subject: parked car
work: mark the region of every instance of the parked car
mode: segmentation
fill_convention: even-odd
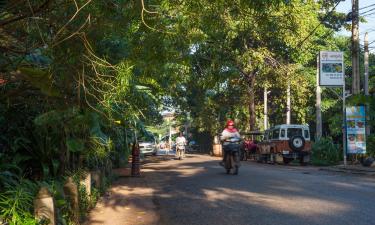
[[[141,154],[148,155],[155,155],[157,151],[157,146],[155,138],[152,136],[147,136],[139,138],[138,142],[139,144]]]
[[[273,127],[265,131],[264,140],[257,144],[256,152],[258,162],[262,162],[283,163],[287,164],[293,160],[298,159],[302,165],[310,161],[311,149],[310,133],[308,125],[300,125],[296,124],[292,125],[288,124],[281,124]]]

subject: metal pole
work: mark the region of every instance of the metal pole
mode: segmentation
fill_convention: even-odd
[[[267,87],[264,87],[264,130],[267,130],[268,128],[268,98]]]
[[[317,62],[316,81],[316,138],[317,140],[321,138],[322,134],[322,123],[321,106],[321,88],[319,84],[319,73],[320,67],[319,60],[319,56],[317,56]]]
[[[366,32],[364,40],[364,65],[365,69],[364,78],[364,87],[365,95],[369,95],[368,78],[369,80],[369,56],[368,39],[368,33]]]
[[[347,130],[346,125],[346,94],[345,69],[345,65],[343,65],[343,97],[342,95],[343,101],[343,153],[344,165],[346,168],[347,164],[347,145],[346,134]]]
[[[360,90],[360,85],[359,64],[359,14],[359,0],[352,0],[352,79],[353,77],[352,86],[352,93],[355,94],[359,94]]]
[[[369,94],[369,53],[368,38],[368,34],[366,31],[364,41],[364,71],[365,69],[364,78],[364,91],[366,96],[370,95]],[[368,118],[369,112],[369,104],[366,104],[366,125],[366,135],[369,135],[370,133],[370,126],[368,122],[367,121],[370,119]]]
[[[167,151],[167,155],[169,155],[169,151],[171,150],[172,146],[172,141],[171,136],[172,138],[171,131],[171,123],[169,120],[169,148],[167,148],[168,150]]]
[[[290,124],[291,122],[291,102],[290,87],[290,82],[288,79],[287,94],[287,107],[286,124]]]

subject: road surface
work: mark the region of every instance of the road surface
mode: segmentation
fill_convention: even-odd
[[[306,167],[260,164],[253,162],[243,162],[239,175],[226,175],[224,169],[218,165],[218,158],[202,155],[190,155],[182,161],[170,160],[146,164],[142,171],[153,194],[153,202],[156,206],[157,213],[160,218],[157,224],[162,225],[243,225],[256,224],[263,225],[270,224],[287,225],[315,224],[340,225],[360,225],[375,224],[375,178],[328,172],[324,172],[315,167]]]

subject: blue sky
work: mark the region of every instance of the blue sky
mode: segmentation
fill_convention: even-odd
[[[367,14],[369,14],[373,13],[373,15],[367,16],[365,17],[367,21],[367,23],[360,23],[359,31],[360,33],[360,42],[363,46],[364,36],[366,31],[368,32],[369,38],[369,43],[370,43],[375,40],[375,10],[372,11]],[[345,0],[338,5],[337,10],[338,11],[347,13],[351,11],[352,4],[352,0]],[[359,8],[365,7],[370,5],[375,4],[375,0],[359,0]],[[375,9],[375,5],[370,7],[360,10],[360,14],[369,10]],[[339,32],[344,35],[350,36],[352,32],[343,31]],[[370,45],[370,47],[375,47],[375,42]],[[371,50],[374,51],[374,49]]]

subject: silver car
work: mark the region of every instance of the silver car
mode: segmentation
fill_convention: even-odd
[[[155,155],[157,150],[157,148],[156,143],[154,139],[149,139],[151,140],[140,140],[139,143],[140,150],[141,154],[148,155]]]

